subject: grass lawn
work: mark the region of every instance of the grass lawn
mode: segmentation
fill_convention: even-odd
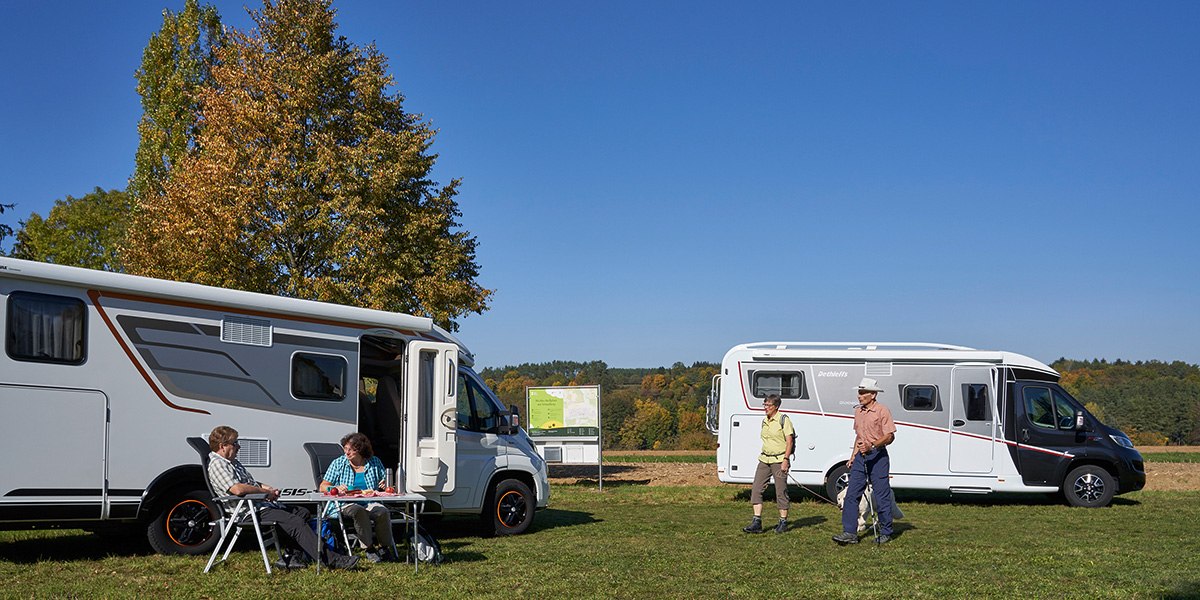
[[[1143,459],[1147,462],[1178,463],[1200,463],[1200,452],[1148,452],[1142,453]]]
[[[140,543],[114,543],[80,531],[0,532],[0,597],[119,597],[302,598],[429,597],[564,598],[751,597],[789,598],[1024,597],[1188,598],[1200,596],[1200,544],[1192,526],[1200,516],[1200,492],[1140,492],[1119,497],[1111,508],[1091,510],[1073,509],[1040,497],[956,499],[900,496],[907,519],[897,523],[897,539],[883,548],[867,543],[841,548],[829,540],[841,528],[835,508],[807,498],[792,505],[792,530],[783,535],[741,533],[749,514],[746,486],[660,487],[613,485],[601,493],[588,486],[555,486],[550,509],[541,512],[529,534],[506,538],[476,537],[471,520],[449,519],[434,525],[448,562],[413,573],[411,565],[375,565],[358,572],[282,572],[266,576],[253,546],[247,546],[212,573],[203,575],[204,558],[151,555]],[[764,512],[770,525],[774,508],[769,504]],[[794,487],[792,498],[808,496]]]

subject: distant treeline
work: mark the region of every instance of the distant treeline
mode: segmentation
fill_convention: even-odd
[[[698,361],[689,366],[679,362],[668,368],[610,368],[602,361],[582,362],[558,361],[482,370],[481,375],[506,405],[513,404],[525,409],[525,387],[561,385],[601,385],[601,416],[605,449],[715,449],[715,438],[704,427],[705,405],[718,364]],[[1179,362],[1080,361],[1063,358],[1050,365],[1063,374],[1061,384],[1101,420],[1128,433],[1137,445],[1200,444],[1200,366]]]
[[[1177,361],[1169,363],[1156,361],[1138,362],[1096,360],[1081,361],[1062,358],[1050,365],[1062,374],[1061,384],[1102,421],[1129,434],[1135,445],[1200,444],[1200,366]]]
[[[513,404],[525,409],[525,387],[568,385],[601,385],[601,420],[603,443],[605,449],[683,449],[710,450],[716,447],[715,437],[704,428],[705,404],[711,388],[712,379],[719,369],[718,364],[699,362],[687,366],[679,361],[669,368],[609,368],[603,361],[581,362],[554,361],[554,362],[485,369],[480,374],[506,405]]]

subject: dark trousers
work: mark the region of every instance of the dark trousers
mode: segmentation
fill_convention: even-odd
[[[889,479],[890,469],[890,461],[886,448],[880,448],[865,455],[855,454],[849,475],[849,482],[843,506],[842,525],[845,532],[856,533],[859,514],[859,505],[869,479],[873,488],[873,505],[879,517],[879,534],[891,536],[893,532],[893,519],[892,515],[893,497]]]
[[[312,559],[317,559],[312,554],[320,547],[322,551],[322,559],[328,560],[330,552],[323,544],[318,545],[318,539],[309,520],[311,516],[308,510],[299,506],[292,505],[281,508],[268,507],[261,510],[259,514],[260,520],[274,521],[278,532],[290,543],[280,544],[286,547],[301,550]]]

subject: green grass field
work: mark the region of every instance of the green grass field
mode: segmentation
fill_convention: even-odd
[[[673,454],[667,455],[661,454],[635,453],[614,451],[603,455],[603,462],[609,463],[716,463],[715,454]],[[1142,453],[1145,462],[1186,463],[1195,463],[1200,462],[1200,452],[1146,452]]]
[[[411,565],[375,565],[357,572],[282,572],[266,576],[253,546],[247,546],[212,573],[203,575],[204,558],[152,555],[139,543],[110,542],[80,531],[0,532],[0,598],[30,597],[343,598],[391,597],[466,598],[686,597],[808,598],[1013,597],[1191,598],[1200,596],[1200,547],[1194,525],[1200,515],[1200,492],[1140,492],[1119,497],[1109,509],[1074,509],[1041,497],[955,499],[900,496],[906,520],[897,522],[897,539],[883,548],[867,543],[841,548],[829,540],[840,528],[838,511],[793,488],[792,520],[793,529],[783,535],[741,533],[749,514],[746,486],[676,487],[607,484],[603,493],[590,486],[555,486],[551,508],[539,513],[533,529],[524,536],[484,539],[474,534],[472,521],[451,518],[434,525],[448,562],[413,573]],[[772,523],[773,506],[766,506],[767,524]]]

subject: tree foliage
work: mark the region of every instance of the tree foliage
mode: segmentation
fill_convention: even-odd
[[[328,0],[284,0],[250,12],[257,28],[249,33],[231,30],[224,43],[216,47],[211,86],[199,87],[200,124],[194,148],[173,165],[161,192],[142,197],[123,255],[133,273],[429,316],[450,330],[457,329],[456,317],[485,311],[491,292],[477,284],[476,239],[460,227],[456,180],[441,188],[429,178],[436,156],[429,151],[436,131],[418,116],[405,112],[402,95],[393,92],[386,60],[373,46],[358,47],[336,34],[335,13]]]
[[[1107,424],[1125,431],[1137,443],[1149,445],[1170,444],[1200,444],[1200,367],[1177,361],[1169,363],[1157,361],[1138,362],[1094,360],[1088,361],[1061,359],[1051,365],[1062,374],[1061,383],[1070,393],[1086,403],[1089,409]],[[1095,405],[1100,411],[1091,410]]]
[[[98,187],[81,198],[69,197],[57,200],[45,219],[35,212],[21,224],[11,254],[16,258],[118,272],[123,270],[117,249],[124,238],[132,206],[128,193],[117,190],[106,191]]]
[[[143,110],[138,126],[139,144],[135,159],[135,171],[130,180],[129,191],[137,199],[161,195],[166,181],[174,165],[190,150],[195,148],[200,128],[200,90],[214,86],[211,70],[216,58],[216,49],[225,39],[216,7],[199,5],[198,0],[185,0],[184,9],[177,14],[164,9],[162,27],[150,40],[143,53],[142,63],[135,75]]]
[[[13,230],[11,226],[5,223],[0,223],[0,244],[2,244],[5,239],[13,234]],[[0,204],[0,214],[3,214],[6,210],[10,210],[14,208],[14,204]]]
[[[570,385],[601,385],[601,423],[603,444],[606,449],[683,449],[706,450],[715,449],[715,438],[704,425],[705,407],[713,378],[719,367],[711,363],[696,363],[689,367],[679,362],[668,368],[635,369],[626,368],[610,368],[602,361],[586,362],[554,361],[482,370],[480,374],[506,405],[525,406],[525,388],[535,386]]]

